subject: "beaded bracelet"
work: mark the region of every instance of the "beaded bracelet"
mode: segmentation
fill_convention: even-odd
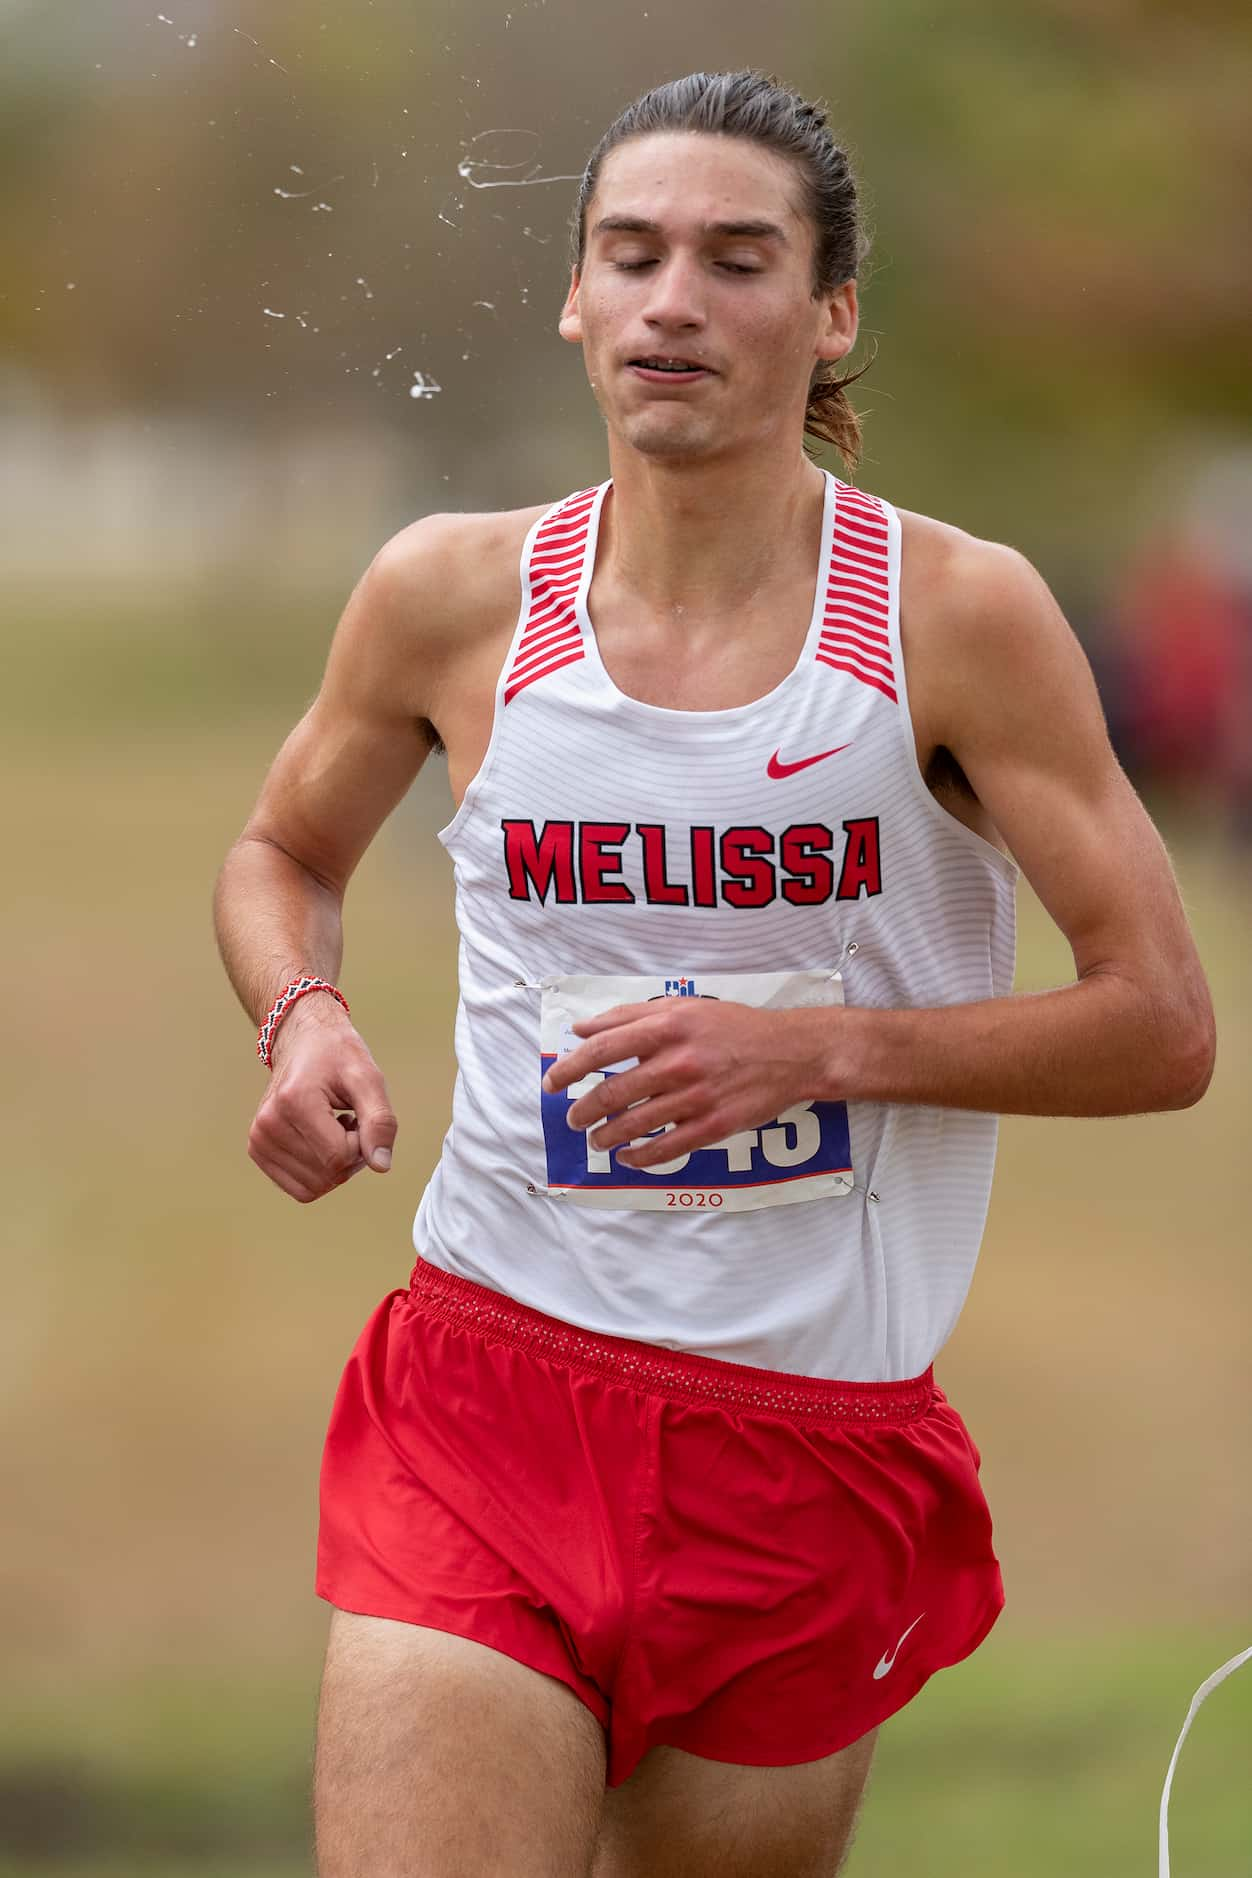
[[[281,1019],[296,1001],[314,991],[326,991],[337,999],[350,1016],[350,1010],[346,999],[340,991],[323,978],[310,974],[303,974],[286,985],[268,1012],[258,1032],[257,1053],[267,1068],[272,1068],[271,1053],[273,1036]]]

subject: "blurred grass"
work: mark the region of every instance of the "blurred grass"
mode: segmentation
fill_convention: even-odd
[[[1170,1755],[1194,1689],[1248,1638],[1199,1629],[1040,1643],[992,1635],[969,1661],[939,1674],[882,1732],[850,1867],[861,1878],[965,1878],[974,1873],[1000,1878],[1127,1878],[1152,1872],[1160,1795]],[[206,1669],[129,1679],[72,1692],[72,1707],[28,1708],[19,1727],[10,1712],[0,1733],[0,1878],[103,1878],[140,1871],[165,1878],[309,1874],[309,1792],[315,1686],[311,1664],[300,1673],[266,1681]],[[1195,1721],[1178,1765],[1171,1804],[1171,1848],[1176,1878],[1243,1878],[1252,1862],[1252,1801],[1246,1784],[1247,1746],[1252,1734],[1252,1676],[1239,1672],[1211,1695]]]
[[[130,1856],[116,1860],[65,1863],[59,1860],[48,1861],[41,1858],[37,1864],[0,1859],[0,1878],[92,1878],[132,1878],[132,1874],[143,1873],[146,1878],[310,1878],[313,1871],[311,1856],[294,1861],[267,1857],[261,1863],[231,1859],[230,1863],[174,1860],[163,1854],[156,1863]]]
[[[348,895],[344,973],[356,1020],[383,1067],[401,1123],[393,1173],[361,1178],[312,1208],[298,1208],[259,1176],[243,1149],[264,1076],[212,945],[211,882],[278,746],[316,688],[326,639],[341,600],[251,595],[31,604],[13,641],[19,683],[0,692],[10,816],[10,915],[0,928],[15,1076],[6,1081],[6,1311],[0,1318],[0,1504],[20,1543],[0,1549],[0,1874],[280,1877],[308,1871],[305,1815],[325,1608],[311,1594],[318,1455],[336,1379],[365,1314],[411,1265],[410,1221],[448,1120],[456,948],[449,866],[433,835],[449,809],[445,771],[433,760],[367,855]],[[1009,1606],[972,1661],[940,1675],[885,1729],[851,1868],[863,1877],[1149,1873],[1164,1769],[1194,1688],[1252,1638],[1252,1535],[1246,1505],[1250,1336],[1245,1168],[1252,1104],[1245,1066],[1252,1041],[1252,866],[1223,852],[1204,817],[1161,814],[1218,1004],[1221,1054],[1211,1093],[1193,1111],[1095,1122],[1007,1118],[984,1247],[967,1306],[936,1372],[979,1443]],[[1246,1878],[1252,1859],[1246,1784],[1252,1669],[1209,1699],[1183,1751],[1173,1810],[1176,1878]],[[1072,976],[1067,947],[1022,887],[1019,987],[1038,988]]]
[[[275,712],[291,712],[293,722],[319,685],[325,644],[309,632],[309,621],[336,619],[348,597],[350,582],[339,592],[301,589],[276,578],[270,582],[227,572],[210,584],[194,581],[168,588],[111,586],[106,592],[72,595],[56,590],[11,590],[7,595],[5,685],[0,688],[0,729],[11,735],[101,735],[117,740],[135,730],[274,719]]]

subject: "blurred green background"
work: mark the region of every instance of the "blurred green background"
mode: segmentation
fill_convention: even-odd
[[[308,1781],[326,1609],[312,1595],[318,1456],[337,1376],[367,1311],[411,1266],[410,1222],[449,1116],[456,958],[449,869],[433,834],[449,812],[443,765],[433,761],[366,857],[348,895],[344,983],[401,1115],[395,1167],[300,1209],[262,1178],[244,1148],[265,1075],[212,945],[211,883],[281,740],[314,695],[335,618],[370,555],[417,514],[547,501],[605,474],[603,436],[577,355],[555,337],[573,181],[600,129],[642,88],[683,71],[758,64],[827,101],[857,166],[876,242],[862,282],[866,488],[1027,552],[1048,578],[1094,660],[1117,746],[1168,840],[1219,1006],[1220,1066],[1204,1103],[1180,1114],[1091,1122],[1008,1119],[979,1274],[937,1374],[980,1445],[1009,1604],[989,1640],[884,1729],[851,1867],[861,1877],[1150,1873],[1162,1781],[1192,1691],[1252,1638],[1247,1176],[1252,933],[1252,423],[1247,372],[1250,27],[1243,8],[1108,0],[808,5],[575,6],[572,0],[374,2],[0,2],[0,191],[8,262],[0,312],[0,528],[7,598],[1,711],[9,833],[6,1303],[0,1322],[0,1875],[308,1874]],[[1252,1865],[1252,1668],[1213,1693],[1183,1750],[1171,1812],[1175,1878],[1245,1878]],[[1065,982],[1070,954],[1023,886],[1020,987]]]

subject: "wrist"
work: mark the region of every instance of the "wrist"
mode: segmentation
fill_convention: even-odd
[[[841,1006],[831,1009],[828,1021],[817,1026],[822,1042],[819,1076],[819,1099],[836,1101],[883,1099],[872,1092],[875,1037],[880,1031],[881,1012],[867,1007]]]
[[[305,971],[286,983],[263,1018],[257,1037],[257,1054],[270,1070],[274,1067],[274,1053],[280,1037],[287,1032],[297,1012],[314,1000],[320,1005],[332,1004],[346,1018],[349,1014],[348,1002],[339,989],[316,973]],[[320,1023],[326,1021],[320,1008],[313,1021]]]
[[[286,1012],[272,1040],[270,1048],[270,1068],[275,1071],[296,1046],[312,1032],[353,1028],[350,1017],[337,1000],[325,993],[307,995]]]

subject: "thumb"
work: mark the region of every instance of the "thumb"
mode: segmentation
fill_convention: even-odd
[[[373,1113],[361,1122],[361,1151],[364,1158],[374,1171],[385,1172],[389,1170],[392,1162],[392,1149],[397,1129],[397,1119],[391,1111],[385,1109]]]
[[[361,1157],[374,1171],[385,1172],[391,1167],[392,1151],[398,1127],[397,1118],[388,1101],[385,1088],[380,1078],[358,1091],[354,1102]]]

